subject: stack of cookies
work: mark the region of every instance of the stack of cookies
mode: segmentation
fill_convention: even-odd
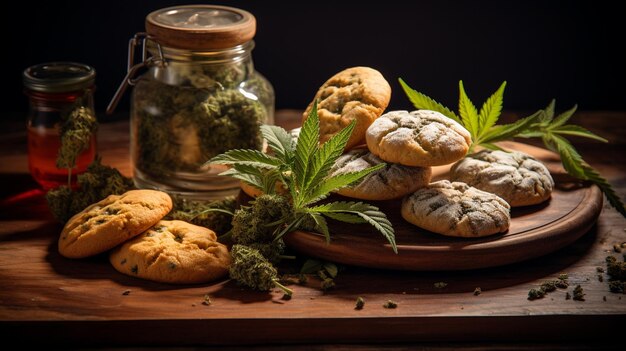
[[[230,262],[230,256],[226,247],[217,241],[216,235],[212,230],[181,221],[167,221],[162,219],[172,208],[172,200],[166,193],[153,190],[132,190],[120,195],[111,195],[103,200],[90,206],[70,219],[65,226],[59,239],[58,246],[60,254],[69,258],[84,258],[112,250],[109,257],[111,263],[119,272],[141,278],[158,282],[184,284],[208,282],[226,276]]]
[[[401,212],[404,219],[420,227],[439,234],[458,237],[478,237],[506,232],[510,225],[510,206],[525,206],[539,203],[549,199],[554,183],[545,166],[528,155],[517,152],[511,153],[487,150],[465,157],[472,143],[470,133],[460,124],[438,112],[426,110],[412,111],[393,111],[382,114],[390,101],[391,87],[379,72],[367,67],[354,67],[343,71],[330,78],[318,91],[313,101],[317,101],[320,121],[320,143],[324,143],[354,120],[356,125],[346,147],[346,151],[336,162],[331,171],[331,176],[358,171],[384,162],[387,166],[370,174],[357,184],[338,190],[338,194],[348,197],[367,200],[391,200],[403,198]],[[431,183],[431,167],[450,164],[457,161],[451,170],[451,182],[447,180]],[[306,119],[312,107],[312,102],[302,116]],[[296,139],[299,131],[293,130],[291,135]]]

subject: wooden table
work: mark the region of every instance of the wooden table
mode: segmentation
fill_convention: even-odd
[[[340,273],[334,289],[325,292],[318,289],[319,281],[311,278],[306,286],[292,285],[295,294],[290,301],[282,300],[279,292],[262,293],[243,289],[228,280],[213,285],[173,286],[143,281],[117,273],[104,255],[84,260],[68,260],[58,255],[56,242],[62,226],[51,218],[42,195],[28,174],[26,155],[25,133],[21,126],[5,123],[0,128],[0,301],[0,332],[6,340],[17,340],[21,342],[89,346],[151,345],[164,346],[207,345],[246,345],[323,344],[317,348],[339,349],[343,343],[356,348],[410,348],[421,344],[438,350],[464,347],[486,349],[515,345],[514,349],[540,347],[576,349],[604,345],[620,339],[626,317],[626,295],[609,293],[606,273],[600,282],[595,267],[603,267],[606,255],[622,256],[613,252],[613,245],[626,241],[626,221],[606,201],[598,222],[587,234],[570,246],[541,258],[501,267],[461,272],[405,272],[348,267]],[[611,181],[622,200],[626,194],[625,148],[626,113],[578,113],[574,121],[608,138],[609,145],[577,139],[577,147],[586,159]],[[98,140],[104,163],[113,165],[130,175],[128,156],[128,122],[101,123]],[[569,273],[570,291],[579,283],[585,291],[585,301],[566,300],[564,291],[557,291],[540,300],[527,301],[528,290],[562,273]],[[280,111],[278,121],[284,124],[294,120],[292,111]],[[353,309],[358,295],[367,301],[363,310]],[[398,303],[396,310],[382,308],[387,299]],[[432,285],[437,282],[447,282],[446,288],[438,289]],[[211,305],[202,304],[207,293],[210,297]],[[474,296],[476,287],[482,288],[482,294]]]

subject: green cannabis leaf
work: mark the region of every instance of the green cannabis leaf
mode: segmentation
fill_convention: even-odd
[[[439,112],[461,124],[462,123],[458,116],[452,111],[444,106],[433,99],[411,88],[399,77],[399,81],[402,87],[410,101],[419,109],[425,109]]]
[[[408,98],[417,109],[425,109],[437,111],[461,124],[470,132],[472,139],[471,151],[477,146],[492,149],[501,149],[494,143],[519,137],[524,138],[541,138],[546,147],[551,150],[559,153],[563,165],[566,171],[575,178],[591,182],[597,185],[604,194],[611,205],[626,218],[626,209],[623,203],[608,181],[604,178],[584,160],[565,136],[575,136],[588,138],[603,142],[609,141],[577,125],[566,124],[576,111],[577,105],[555,117],[555,100],[552,100],[546,108],[526,117],[509,124],[496,124],[502,111],[503,99],[506,82],[503,82],[496,92],[490,96],[482,106],[479,112],[467,94],[462,81],[459,82],[459,118],[454,112],[422,93],[410,88],[400,77],[399,81]]]
[[[384,213],[374,206],[360,202],[335,202],[319,205],[314,204],[324,199],[333,191],[357,182],[369,174],[382,168],[386,165],[380,164],[360,171],[343,174],[330,178],[329,173],[336,160],[342,153],[355,125],[354,121],[349,125],[323,144],[319,146],[319,119],[317,113],[317,104],[315,104],[303,125],[296,143],[284,128],[265,125],[261,126],[261,131],[274,155],[270,155],[254,150],[230,150],[209,160],[208,164],[225,164],[233,167],[220,174],[233,177],[261,190],[266,194],[276,194],[276,181],[283,184],[289,192],[294,212],[287,218],[282,218],[274,234],[274,239],[279,240],[283,235],[306,225],[311,226],[330,240],[330,234],[325,217],[349,223],[368,223],[381,232],[391,245],[393,250],[397,253],[393,227]]]

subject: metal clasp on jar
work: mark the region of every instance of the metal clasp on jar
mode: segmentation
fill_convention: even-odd
[[[158,42],[154,41],[151,36],[144,32],[138,32],[129,41],[128,52],[127,73],[106,109],[106,113],[110,115],[114,111],[126,90],[129,86],[134,86],[137,82],[136,78],[139,71],[143,68],[148,68],[154,65],[165,66],[166,64],[161,46]],[[158,56],[148,56],[148,51],[147,46],[148,41],[155,45]],[[141,61],[135,64],[135,54],[139,45],[141,45]]]

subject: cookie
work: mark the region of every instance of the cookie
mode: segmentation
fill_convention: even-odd
[[[122,273],[144,279],[158,282],[180,284],[188,284],[209,282],[223,277],[228,274],[228,270],[230,263],[230,256],[226,246],[216,241],[216,234],[210,229],[178,220],[168,221],[162,220],[140,235],[118,247],[111,252],[109,258],[115,269]]]
[[[428,186],[419,190],[404,198],[401,209],[402,217],[409,222],[427,230],[448,236],[461,237],[481,237],[507,231],[510,223],[509,204],[501,198],[496,195],[479,190],[461,182],[451,182],[444,180],[432,183]]]
[[[399,163],[408,166],[428,167],[449,164],[462,158],[467,152],[471,143],[471,135],[465,128],[455,121],[438,112],[427,110],[411,111],[391,111],[378,118],[368,129],[366,135],[367,146],[371,152],[387,162]]]
[[[517,207],[538,204],[550,198],[554,186],[554,182],[547,168],[542,163],[531,156],[521,152],[509,152],[485,150],[467,156],[453,165],[451,169],[451,180],[464,182],[473,187],[496,194],[508,202],[511,207]]]
[[[397,164],[387,163],[385,167],[379,170],[369,174],[358,183],[339,189],[337,193],[344,196],[354,198],[366,200],[386,200],[399,198],[429,184],[431,175],[431,168],[413,167],[404,166]],[[342,155],[337,159],[330,172],[330,178],[338,175],[352,172],[356,172],[385,162],[380,159],[364,148],[356,148]]]
[[[389,102],[391,95],[391,87],[379,71],[368,67],[353,67],[339,72],[324,83],[317,92],[314,99],[303,114],[303,121],[307,119],[315,101],[318,101],[318,114],[320,121],[320,143],[324,143],[355,120],[356,124],[346,146],[346,150],[365,142],[365,132],[372,122],[382,114]]]
[[[156,223],[172,209],[172,201],[167,193],[153,190],[132,190],[120,195],[111,195],[97,203],[90,205],[81,212],[72,217],[66,224],[59,238],[58,247],[60,254],[69,258],[82,258],[98,254],[106,251],[141,233]]]

